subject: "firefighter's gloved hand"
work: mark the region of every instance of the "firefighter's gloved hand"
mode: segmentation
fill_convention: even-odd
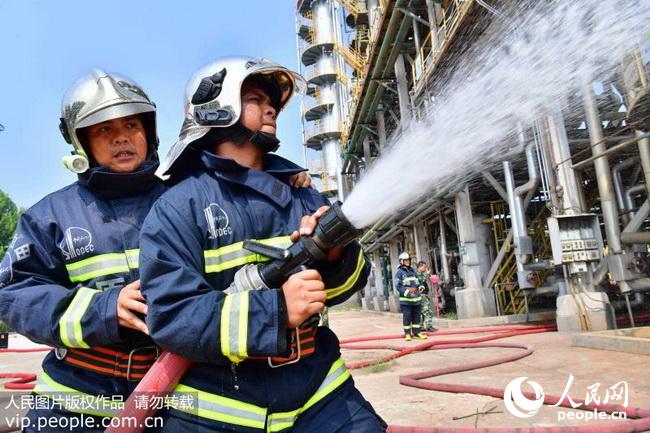
[[[147,307],[145,299],[140,291],[140,280],[137,280],[121,288],[117,301],[117,307],[118,325],[128,328],[134,329],[149,335],[147,327],[144,321],[139,318],[135,313],[147,314]]]
[[[286,302],[287,310],[287,327],[291,329],[295,328],[315,314],[320,312],[324,307],[326,296],[325,287],[321,276],[317,270],[309,269],[297,273],[290,276],[288,280],[282,285],[282,291]]]
[[[290,236],[291,241],[295,242],[302,236],[311,236],[316,228],[319,218],[331,207],[327,206],[321,206],[314,214],[310,216],[309,215],[303,216],[300,222],[299,230],[293,232]],[[341,260],[343,249],[342,247],[335,247],[329,251],[325,261],[329,261],[333,262]]]

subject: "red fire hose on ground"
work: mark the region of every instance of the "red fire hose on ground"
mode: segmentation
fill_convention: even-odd
[[[389,361],[417,351],[429,350],[498,348],[509,348],[521,350],[512,354],[492,359],[430,370],[398,377],[400,384],[417,388],[443,392],[461,393],[490,396],[496,398],[503,398],[505,389],[488,387],[425,381],[430,378],[488,367],[517,360],[530,355],[535,351],[530,345],[511,343],[483,343],[486,341],[500,339],[518,335],[553,331],[555,327],[551,325],[540,326],[516,326],[492,328],[477,328],[454,331],[441,331],[431,335],[440,336],[458,334],[490,332],[499,331],[495,334],[468,339],[450,341],[434,340],[412,347],[398,347],[384,344],[364,345],[350,345],[356,342],[402,338],[401,334],[384,337],[369,337],[345,340],[340,343],[343,349],[372,349],[395,350],[396,353],[373,360],[349,363],[347,368],[359,368]],[[498,427],[480,428],[428,427],[390,425],[387,433],[630,433],[650,430],[650,409],[634,408],[605,404],[587,404],[581,400],[574,400],[574,403],[582,403],[581,410],[596,410],[610,414],[614,412],[625,413],[632,421],[601,424],[590,424],[582,426],[568,426],[521,428]],[[557,404],[561,396],[545,395],[544,404]],[[531,392],[522,392],[527,399],[534,400],[538,397]],[[563,401],[560,406],[573,409],[568,401]]]
[[[381,340],[402,339],[402,334],[382,336],[354,338],[341,341],[341,347],[345,349],[382,349],[394,350],[395,353],[375,359],[348,363],[348,368],[354,369],[382,363],[416,352],[427,350],[501,348],[519,349],[515,353],[490,360],[440,368],[399,377],[400,384],[428,390],[457,393],[465,393],[503,398],[504,390],[499,388],[432,382],[423,380],[435,377],[477,369],[514,361],[533,354],[534,350],[530,345],[511,343],[487,343],[485,342],[514,336],[553,331],[556,327],[550,324],[537,326],[519,325],[461,329],[440,331],[428,334],[435,337],[493,332],[494,334],[456,340],[432,340],[413,346],[405,347],[386,344],[352,344]],[[482,428],[424,427],[391,425],[388,433],[593,433],[628,433],[650,430],[650,409],[633,408],[611,405],[584,404],[582,401],[574,400],[583,404],[579,409],[603,411],[607,413],[624,412],[632,421],[602,424],[590,424],[582,426],[519,428],[498,427]],[[118,416],[125,417],[135,417],[140,420],[153,415],[156,409],[136,408],[135,396],[144,393],[151,395],[162,396],[168,395],[189,368],[192,362],[178,355],[164,352],[140,383],[126,403],[125,408]],[[35,379],[35,375],[20,373],[0,374],[0,378],[17,378],[18,380],[4,384],[7,389],[29,389],[34,386],[26,382]],[[107,428],[106,433],[139,433],[143,428],[122,428],[116,429]],[[545,396],[544,404],[556,404],[561,398],[557,396]],[[30,352],[48,350],[42,349],[13,350],[9,349],[0,352]],[[532,393],[521,393],[526,397],[533,400],[537,397]],[[643,316],[636,320],[649,320],[650,316]],[[568,402],[560,406],[572,408]],[[618,323],[624,323],[626,319],[619,319]]]

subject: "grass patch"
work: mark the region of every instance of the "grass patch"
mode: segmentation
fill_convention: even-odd
[[[389,370],[392,366],[392,362],[383,362],[381,363],[372,365],[364,369],[370,373],[380,373]]]
[[[448,312],[444,314],[443,313],[442,317],[449,320],[457,320],[458,318],[458,317],[456,312]]]
[[[361,306],[350,306],[342,305],[344,306],[340,306],[328,307],[330,312],[339,312],[356,311],[360,311],[362,310]]]
[[[0,332],[12,332],[13,330],[11,328],[1,321],[0,322]]]

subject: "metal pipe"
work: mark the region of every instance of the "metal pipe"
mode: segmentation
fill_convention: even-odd
[[[638,145],[641,163],[643,169],[646,187],[648,191],[648,197],[650,197],[650,138],[644,138],[640,139]],[[637,138],[644,134],[639,131],[636,131]]]
[[[641,278],[639,279],[631,280],[627,281],[628,284],[631,289],[637,291],[648,291],[650,288],[650,278]]]
[[[532,254],[532,245],[527,234],[527,225],[522,196],[527,193],[535,190],[539,184],[540,178],[536,163],[535,153],[535,144],[529,144],[526,148],[526,156],[529,175],[529,180],[524,184],[518,187],[515,187],[511,164],[507,161],[503,163],[509,201],[511,209],[511,219],[515,246],[518,250],[518,255],[528,255]],[[520,143],[525,143],[525,139],[523,135],[523,131],[520,125],[518,133]],[[525,258],[522,257],[522,262],[526,262]]]
[[[350,163],[350,157],[348,152],[345,152],[344,155],[344,159],[342,164],[341,173],[343,175],[348,174],[347,171],[348,167]]]
[[[457,237],[458,235],[458,231],[456,225],[454,225],[451,221],[446,218],[446,213],[443,217],[444,221],[447,225],[454,233]]]
[[[634,200],[634,195],[638,194],[638,193],[646,191],[646,184],[640,184],[631,187],[625,191],[625,198],[628,211],[632,213],[636,208]]]
[[[419,56],[419,55],[421,48],[421,44],[418,26],[417,24],[418,22],[414,17],[413,20],[413,27],[414,41],[416,49],[416,60]]]
[[[524,184],[516,188],[515,189],[515,195],[521,197],[528,192],[535,189],[539,182],[540,178],[539,173],[537,167],[535,155],[535,144],[531,144],[526,147],[526,153],[527,167],[529,176],[529,180]],[[520,138],[523,139],[523,136]]]
[[[631,145],[636,143],[645,138],[650,138],[650,132],[645,133],[639,133],[636,137],[622,142],[612,147],[607,149],[601,153],[571,165],[571,168],[575,169],[579,169],[601,158],[617,152]]]
[[[609,136],[604,138],[603,141],[607,144],[616,144],[621,142],[624,140],[629,140],[634,138],[634,135],[617,135],[615,136]],[[588,138],[584,139],[570,139],[569,142],[570,145],[578,145],[587,144],[591,145],[591,141]],[[577,152],[580,153],[585,151],[589,149],[587,149]]]
[[[553,102],[545,119],[545,135],[548,144],[547,148],[550,153],[550,167],[555,173],[557,181],[555,190],[558,201],[555,209],[556,213],[568,215],[581,214],[585,208],[585,203],[582,184],[578,181],[577,176],[571,165],[572,157],[570,147],[568,143],[567,129],[562,111],[562,106],[563,100]]]
[[[625,292],[625,294],[624,295],[628,313],[630,320],[631,327],[635,327],[634,318],[632,310],[632,307],[629,298],[629,292]]]
[[[596,101],[591,84],[587,83],[583,85],[582,92],[587,124],[589,132],[589,137],[592,142],[592,152],[594,157],[598,157],[594,162],[602,212],[608,246],[612,254],[621,254],[620,231],[618,210],[613,189],[610,166],[607,158],[600,157],[607,149],[603,139],[602,123],[599,114]]]
[[[490,172],[486,171],[485,171],[481,173],[483,177],[495,190],[504,201],[508,201],[508,197],[506,192],[498,181]]]
[[[494,261],[491,266],[485,279],[484,286],[485,289],[491,288],[490,286],[493,279],[499,269],[504,258],[507,252],[508,248],[507,248],[512,241],[513,234],[512,230],[509,230],[506,239],[503,243]]]
[[[386,133],[385,121],[384,112],[384,108],[382,104],[379,104],[375,113],[377,126],[377,132],[379,143],[380,152],[383,152],[385,149],[387,140]]]
[[[650,244],[650,232],[624,232],[620,234],[621,239],[621,243],[626,244]]]
[[[557,191],[557,182],[555,173],[551,166],[552,160],[551,142],[545,130],[543,131],[539,121],[535,121],[534,126],[536,134],[539,138],[539,144],[541,160],[541,170],[544,174],[543,178],[546,178],[548,186],[548,192],[551,203],[551,213],[554,214],[558,212],[561,206]]]
[[[393,227],[373,242],[366,250],[370,252],[376,248],[376,245],[383,241],[397,231],[401,230],[403,225],[407,225],[413,217],[419,215],[424,208],[430,206],[434,202],[438,200],[437,197],[432,197],[426,201],[422,204],[416,208],[405,217],[401,219],[398,223],[395,223]]]
[[[402,12],[402,13],[410,17],[415,21],[419,22],[426,26],[430,27],[430,25],[428,21],[420,17],[414,13],[406,9],[399,7],[395,8],[399,10]]]
[[[627,224],[629,217],[626,212],[630,210],[627,206],[624,195],[624,185],[621,176],[621,171],[632,166],[636,163],[637,159],[636,157],[631,157],[617,164],[616,164],[612,170],[612,176],[614,184],[614,188],[618,205],[624,219],[624,224]]]
[[[400,127],[405,128],[409,125],[412,116],[410,102],[410,98],[409,94],[405,63],[405,53],[400,53],[397,57],[394,66],[394,70],[398,93],[398,99],[400,111]]]
[[[639,229],[650,212],[650,204],[648,200],[646,200],[636,213],[634,215],[623,231],[623,233],[635,232]]]
[[[511,223],[513,235],[514,239],[518,239],[521,235],[521,229],[519,225],[519,219],[517,215],[518,209],[515,204],[515,192],[514,180],[512,171],[512,167],[510,161],[503,161],[503,168],[506,186],[508,201],[510,209],[511,217]]]
[[[488,4],[487,4],[485,0],[476,0],[476,2],[487,10],[491,13],[499,17],[503,17],[503,14],[500,12],[494,7]]]
[[[436,51],[438,47],[438,42],[437,38],[438,34],[438,28],[436,20],[436,14],[434,2],[433,0],[425,0],[427,8],[427,14],[431,33],[431,37],[432,51]]]
[[[539,170],[538,172],[535,155],[535,144],[529,144],[526,148],[526,156],[529,179],[525,184],[515,188],[514,193],[515,194],[514,203],[518,209],[517,213],[518,223],[521,229],[520,236],[528,238],[527,231],[527,224],[523,201],[523,195],[531,191],[535,191],[540,181]],[[521,254],[532,254],[532,240],[530,248],[519,245],[522,250]],[[525,140],[523,133],[520,127],[519,136],[520,142],[523,144]]]
[[[607,260],[602,259],[599,264],[592,272],[592,277],[593,285],[596,286],[601,283],[607,274],[609,269],[608,268],[608,264]]]
[[[444,277],[442,281],[447,284],[451,281],[451,278],[449,264],[447,258],[446,238],[445,229],[444,217],[441,212],[439,220],[440,238],[440,254],[441,266],[444,273]]]
[[[524,267],[526,271],[539,271],[551,269],[553,268],[553,263],[549,260],[542,260],[542,261],[526,264]]]
[[[431,252],[432,252],[432,256],[435,273],[436,275],[440,275],[440,268],[438,264],[438,254],[439,248],[436,248],[434,247]]]
[[[536,160],[539,173],[541,187],[541,191],[543,194],[545,203],[550,201],[549,181],[544,159],[543,141],[539,126],[539,122],[535,120],[532,126],[532,131],[533,141],[535,148]]]
[[[504,258],[510,243],[512,242],[513,234],[512,230],[509,230],[507,235],[506,240],[502,245],[489,271],[485,280],[486,288],[490,288],[486,285],[489,285],[496,274],[496,273],[501,265],[501,263]],[[529,192],[524,200],[524,212],[528,207],[534,194],[534,191],[529,191]]]
[[[390,218],[390,214],[382,217],[368,230],[364,234],[360,239],[359,242],[362,243],[366,242],[370,236],[382,227],[386,220]]]
[[[640,158],[648,191],[648,197],[650,197],[650,139],[647,138],[639,139],[638,147]],[[640,50],[635,50],[634,57],[637,73],[641,86],[641,88],[647,91],[648,85],[647,73]],[[628,97],[630,100],[635,92],[634,89],[629,89],[628,93]],[[644,134],[640,131],[634,131],[637,138]]]
[[[455,195],[454,204],[458,229],[458,239],[459,247],[464,245],[467,249],[466,254],[461,258],[462,266],[463,278],[465,285],[465,289],[479,289],[482,287],[481,278],[480,264],[476,259],[478,258],[477,247],[477,240],[472,213],[469,186],[466,184],[464,189]]]
[[[363,146],[365,165],[367,171],[370,167],[372,163],[371,151],[370,146],[370,138],[367,134],[364,138],[363,142]]]

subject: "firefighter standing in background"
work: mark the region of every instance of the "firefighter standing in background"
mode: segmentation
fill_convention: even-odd
[[[400,296],[400,307],[403,317],[403,328],[406,342],[413,338],[422,339],[427,339],[427,335],[421,332],[421,300],[422,296],[419,281],[416,273],[410,265],[411,261],[410,255],[406,252],[402,252],[398,257],[400,265],[396,273],[395,280],[396,287]]]
[[[244,265],[267,259],[244,249],[241,242],[251,238],[270,245],[286,247],[301,236],[311,234],[328,201],[313,189],[290,187],[284,178],[304,169],[272,153],[280,144],[275,135],[277,113],[285,106],[302,77],[266,59],[237,57],[220,59],[196,71],[186,89],[186,116],[178,142],[173,146],[161,169],[177,183],[153,206],[141,233],[141,264],[144,294],[149,308],[147,323],[155,341],[163,348],[196,361],[171,396],[189,394],[198,398],[193,407],[174,406],[162,414],[166,422],[160,431],[366,433],[385,431],[385,425],[355,387],[340,355],[338,339],[327,327],[317,327],[312,318],[327,305],[339,304],[364,287],[370,266],[357,241],[331,252],[329,260],[319,263],[316,268],[295,273],[280,287],[264,290],[246,290],[238,285],[235,273]]]

